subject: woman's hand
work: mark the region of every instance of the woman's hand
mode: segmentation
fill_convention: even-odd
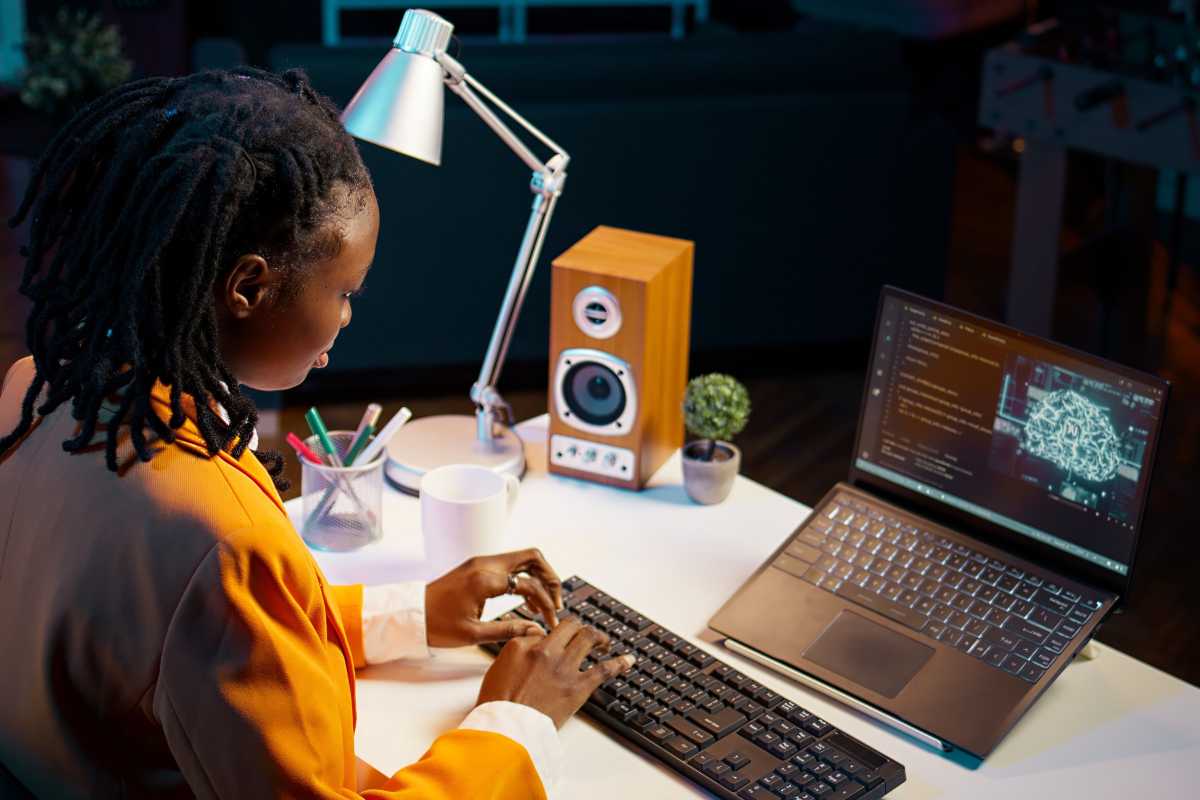
[[[595,650],[607,650],[608,638],[604,633],[582,625],[576,617],[568,617],[548,635],[537,634],[517,637],[507,643],[484,677],[477,702],[508,701],[527,705],[547,715],[558,728],[577,711],[601,683],[629,670],[635,662],[633,655],[625,655],[603,661],[584,671],[579,670],[583,659]]]
[[[536,548],[522,551],[471,558],[426,586],[425,597],[427,641],[431,647],[454,647],[505,640],[530,634],[542,635],[542,631],[536,622],[516,620],[483,622],[479,619],[486,599],[509,593],[509,574],[517,576],[515,593],[523,596],[530,607],[539,612],[552,629],[557,624],[556,611],[562,608],[562,591],[560,579]]]

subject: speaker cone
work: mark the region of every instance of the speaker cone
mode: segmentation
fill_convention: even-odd
[[[571,366],[564,377],[563,396],[567,405],[575,416],[586,423],[599,426],[609,425],[620,418],[626,408],[626,393],[621,381],[615,372],[603,364],[583,360]]]

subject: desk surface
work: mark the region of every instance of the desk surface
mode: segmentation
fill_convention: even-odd
[[[989,798],[1182,796],[1180,789],[1195,783],[1200,755],[1200,690],[1100,644],[1096,660],[1072,664],[983,764],[972,770],[864,716],[715,645],[699,641],[708,619],[809,512],[809,508],[742,477],[724,504],[705,507],[692,504],[683,492],[677,454],[640,494],[546,474],[544,470],[545,417],[521,425],[531,463],[508,527],[508,547],[538,546],[563,577],[576,573],[748,674],[906,765],[908,780],[888,798]],[[432,661],[416,664],[398,662],[361,671],[358,682],[357,755],[388,775],[419,757],[438,734],[456,725],[471,708],[490,656],[475,648],[438,651]],[[579,716],[562,728],[570,781],[562,796],[574,799],[707,796],[703,792]],[[433,577],[425,574],[417,501],[387,489],[384,513],[386,535],[380,542],[355,553],[315,553],[332,583],[372,583]],[[510,598],[490,601],[485,613],[495,614],[517,603]],[[289,511],[296,519],[298,502],[288,502]]]

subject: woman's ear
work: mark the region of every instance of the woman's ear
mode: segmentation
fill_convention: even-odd
[[[260,255],[248,254],[240,257],[228,274],[219,292],[219,301],[235,319],[244,319],[250,316],[259,308],[264,305],[273,293],[278,276]]]

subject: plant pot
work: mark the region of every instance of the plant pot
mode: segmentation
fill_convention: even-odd
[[[703,441],[695,441],[684,446],[681,452],[685,491],[694,502],[702,504],[716,504],[722,502],[729,494],[740,468],[741,458],[740,450],[730,442],[718,441],[712,461],[701,460],[708,445]]]

